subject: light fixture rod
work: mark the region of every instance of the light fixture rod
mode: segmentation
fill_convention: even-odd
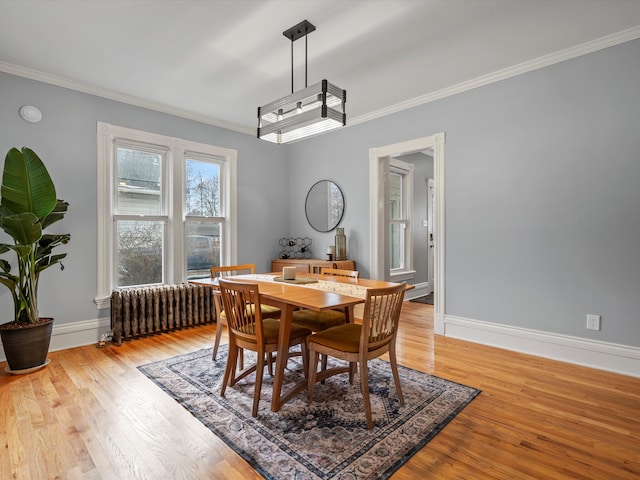
[[[291,93],[294,93],[294,72],[293,49],[293,42],[304,36],[305,38],[305,88],[307,88],[307,56],[308,51],[307,46],[307,35],[317,28],[307,20],[303,20],[303,21],[283,32],[284,36],[290,39],[291,43]]]
[[[308,51],[307,47],[308,37],[305,33],[305,88],[309,87],[308,86],[307,81],[307,65]]]

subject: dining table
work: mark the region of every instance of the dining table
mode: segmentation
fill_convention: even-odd
[[[293,312],[299,308],[320,311],[336,309],[344,310],[347,322],[354,322],[354,307],[365,302],[367,289],[398,285],[395,283],[370,279],[304,273],[291,280],[285,280],[280,272],[236,275],[228,277],[230,280],[247,281],[257,284],[261,302],[281,309],[281,315],[278,342],[278,352],[286,352],[290,335]],[[287,392],[282,393],[282,387],[288,355],[276,355],[276,365],[274,376],[271,410],[276,413],[281,406],[307,387],[306,381],[301,381],[292,386]],[[208,286],[218,291],[218,278],[201,278],[188,280],[192,284]],[[407,288],[414,288],[409,284]]]

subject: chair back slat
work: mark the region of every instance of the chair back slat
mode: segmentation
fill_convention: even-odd
[[[392,341],[396,334],[406,287],[405,282],[396,286],[374,289],[367,289],[367,295],[363,317],[363,325],[361,341],[361,347],[365,350],[378,347]]]
[[[216,266],[210,267],[211,278],[215,278],[230,277],[243,274],[255,274],[255,266],[252,262],[247,264]],[[215,304],[217,311],[217,316],[224,310],[221,299],[217,294],[214,297]]]
[[[215,266],[210,268],[211,278],[233,276],[243,274],[255,274],[255,264],[251,263],[236,265],[219,266]]]
[[[228,326],[232,334],[242,339],[259,343],[263,342],[261,306],[258,285],[251,282],[243,282],[225,279],[219,279],[220,294]]]

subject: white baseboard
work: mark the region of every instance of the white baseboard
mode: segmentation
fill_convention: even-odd
[[[420,283],[413,284],[415,288],[410,290],[406,291],[405,296],[405,300],[408,300],[422,296],[427,295],[429,287],[429,282],[422,282]]]
[[[516,327],[446,315],[439,318],[434,318],[434,332],[441,335],[528,354],[636,377],[640,377],[640,347],[629,346]]]
[[[58,325],[54,323],[49,351],[56,351],[91,344],[97,344],[101,336],[110,330],[110,317],[103,319],[97,319]],[[5,361],[6,357],[3,348],[0,348],[0,361]]]
[[[640,348],[539,331],[446,315],[434,315],[434,332],[441,335],[505,349],[632,376],[640,378]],[[53,327],[50,351],[56,351],[85,345],[96,344],[102,335],[110,331],[110,319],[106,318],[59,325]],[[5,361],[4,349],[0,348],[0,361]]]

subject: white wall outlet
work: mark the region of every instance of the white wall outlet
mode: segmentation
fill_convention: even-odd
[[[586,328],[591,330],[595,330],[599,331],[601,327],[601,316],[599,315],[591,314],[587,314],[587,319]]]

